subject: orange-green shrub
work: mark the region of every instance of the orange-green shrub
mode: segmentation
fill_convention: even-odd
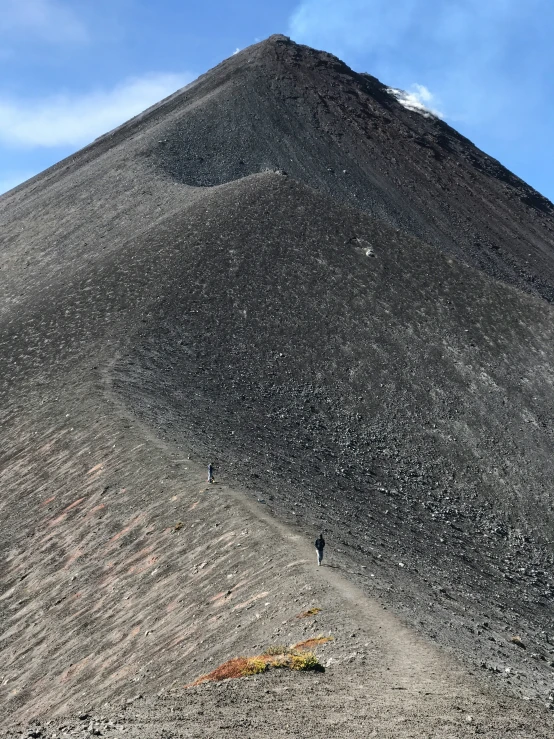
[[[238,678],[262,673],[272,668],[283,668],[300,671],[309,670],[324,671],[324,667],[319,662],[315,654],[306,650],[303,642],[298,649],[294,647],[290,648],[279,646],[269,647],[263,654],[252,657],[241,657],[232,659],[221,665],[211,672],[202,676],[186,687],[193,687],[205,682],[218,681],[231,678]],[[321,641],[311,640],[318,644],[328,641],[331,637],[322,637]]]

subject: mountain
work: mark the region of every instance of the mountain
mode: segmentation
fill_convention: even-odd
[[[2,553],[0,680],[7,727],[38,716],[76,716],[108,703],[131,733],[158,737],[189,716],[199,737],[219,729],[203,715],[221,709],[223,737],[241,728],[292,735],[272,697],[290,689],[288,708],[324,732],[346,700],[360,712],[355,730],[347,716],[335,735],[383,732],[402,715],[409,724],[395,735],[442,731],[446,714],[454,736],[467,736],[469,722],[490,736],[550,736],[544,704],[551,705],[554,498],[552,488],[554,206],[435,116],[407,109],[378,79],[354,72],[334,57],[275,36],[234,56],[174,95],[0,199],[1,291],[0,367],[2,428],[0,545]],[[221,662],[279,639],[293,643],[332,630],[319,717],[303,713],[305,691],[317,692],[312,676],[260,676],[216,689],[182,687]],[[310,546],[321,530],[327,540],[326,567],[314,570]],[[208,461],[216,464],[216,486],[202,484]],[[322,613],[307,621],[296,616],[317,604]],[[246,702],[236,718],[237,689]],[[379,725],[367,702],[380,706]]]

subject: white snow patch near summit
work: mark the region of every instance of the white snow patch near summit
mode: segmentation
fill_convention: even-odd
[[[387,88],[387,91],[392,95],[406,108],[412,111],[417,112],[426,117],[444,118],[443,114],[437,109],[432,106],[436,97],[424,85],[414,84],[411,91],[407,91],[396,88]]]

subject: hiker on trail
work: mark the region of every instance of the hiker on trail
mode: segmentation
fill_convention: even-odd
[[[213,475],[213,465],[210,463],[208,466],[208,477],[207,481],[208,483],[212,483],[214,482]]]
[[[319,537],[315,542],[315,546],[317,553],[317,562],[318,566],[321,566],[325,544],[325,541],[322,533]]]

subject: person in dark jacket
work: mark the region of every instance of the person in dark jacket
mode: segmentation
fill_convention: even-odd
[[[317,553],[317,562],[318,566],[321,566],[325,544],[325,541],[322,533],[319,537],[315,542],[315,546]]]
[[[213,475],[213,465],[210,463],[208,466],[208,477],[207,481],[208,483],[212,483],[214,482]]]

